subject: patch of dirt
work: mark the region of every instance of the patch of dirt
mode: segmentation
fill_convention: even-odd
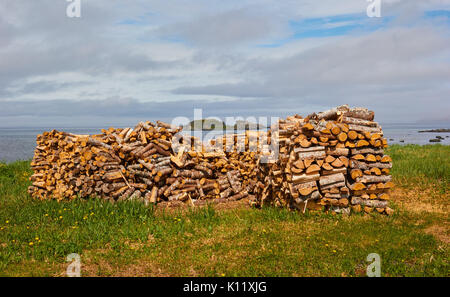
[[[215,210],[220,210],[250,208],[250,198],[245,198],[235,201],[227,201],[226,199],[222,200],[205,200],[205,202],[200,205],[194,205],[186,203],[180,201],[168,202],[161,202],[156,205],[156,212],[162,212],[160,211],[169,212],[177,212],[181,210],[181,213],[190,209],[198,209],[203,208],[208,206],[208,204],[213,205]]]
[[[406,210],[416,213],[422,213],[426,212],[440,215],[444,215],[447,220],[442,220],[439,225],[437,224],[431,226],[424,230],[425,232],[432,235],[445,244],[450,244],[450,223],[448,222],[449,206],[450,197],[445,194],[438,193],[431,187],[425,190],[421,190],[417,188],[406,189],[401,187],[395,187],[391,192],[392,201],[396,203]],[[415,222],[418,224],[421,222]]]
[[[398,204],[403,208],[409,211],[417,213],[428,212],[442,214],[448,215],[449,211],[449,197],[444,194],[438,194],[430,190],[408,189],[408,190],[401,187],[396,187],[391,190],[391,197],[392,201]]]
[[[446,244],[449,244],[450,242],[450,228],[449,224],[444,224],[443,226],[441,225],[433,225],[424,230],[426,231],[425,232],[434,236],[438,239]]]
[[[86,277],[111,276],[114,277],[166,277],[170,275],[160,268],[157,264],[145,259],[140,259],[136,261],[139,263],[127,264],[114,264],[101,257],[108,251],[106,250],[96,250],[92,251],[88,251],[83,254],[81,261],[81,276]],[[63,263],[58,265],[57,272],[52,276],[59,277],[65,277],[66,275],[67,268],[70,263]],[[95,255],[100,256],[96,260],[94,255]]]
[[[156,264],[146,260],[138,260],[138,263],[123,265],[118,266],[110,263],[103,259],[101,259],[95,263],[88,262],[86,263],[82,263],[81,270],[81,275],[85,277],[107,276],[118,277],[166,277],[170,275],[165,272],[160,268]],[[64,274],[59,276],[65,276],[65,270],[67,265],[66,263],[64,270]]]

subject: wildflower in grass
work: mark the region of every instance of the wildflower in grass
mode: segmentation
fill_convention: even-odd
[[[39,241],[39,237],[35,237],[35,240],[38,241]]]
[[[29,246],[32,246],[34,243],[33,242],[29,242]]]
[[[333,250],[333,253],[336,253],[336,250]]]
[[[223,277],[226,275],[223,273],[220,275]]]
[[[48,217],[48,214],[47,213],[43,216]]]
[[[324,245],[327,247],[330,245],[326,244]]]
[[[59,219],[62,219],[64,217],[60,216],[59,215]]]
[[[6,224],[10,223],[9,222],[9,220],[6,220]]]

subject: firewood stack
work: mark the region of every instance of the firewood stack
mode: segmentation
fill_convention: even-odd
[[[270,204],[305,210],[305,208],[319,209],[323,208],[330,211],[349,213],[350,207],[355,211],[363,211],[370,212],[375,209],[380,213],[393,214],[387,203],[388,196],[387,192],[393,185],[388,171],[392,166],[390,157],[383,155],[383,148],[387,146],[387,142],[378,123],[373,122],[374,116],[373,112],[363,108],[350,108],[346,105],[323,112],[310,115],[304,119],[298,115],[279,121],[278,125],[271,127],[279,142],[279,158],[268,164],[262,164],[260,170],[256,205]]]
[[[143,121],[133,128],[103,130],[101,135],[77,135],[53,130],[37,136],[37,145],[31,165],[34,173],[31,179],[33,183],[28,190],[33,197],[41,199],[53,198],[59,200],[69,198],[95,196],[112,201],[131,200],[139,200],[147,203],[168,202],[190,202],[196,205],[207,199],[228,200],[238,200],[252,194],[256,183],[256,161],[257,152],[248,152],[249,137],[244,137],[244,148],[239,148],[236,135],[232,136],[230,152],[217,151],[209,151],[208,147],[193,137],[187,144],[184,138],[173,146],[172,137],[181,129],[159,121],[155,124]]]
[[[161,122],[155,124],[148,122],[142,122],[133,128],[102,130],[102,134],[96,135],[77,135],[53,130],[37,136],[37,145],[31,165],[34,172],[31,178],[33,182],[28,192],[33,196],[41,199],[52,198],[60,200],[66,198],[94,196],[114,200],[156,198],[158,186],[174,171],[170,165],[171,151],[171,138],[180,129]]]
[[[348,155],[350,159],[347,177],[348,185],[351,191],[351,203],[353,211],[358,212],[364,211],[369,213],[375,210],[380,213],[384,213],[389,215],[393,213],[392,209],[388,207],[389,194],[388,193],[389,189],[393,187],[392,178],[389,174],[392,167],[392,160],[389,156],[385,155],[383,149],[387,147],[387,141],[383,136],[383,132],[381,126],[376,122],[374,122],[374,112],[363,108],[349,108],[345,105],[317,115],[313,115],[310,117],[323,121],[334,121],[346,128],[340,133],[346,133],[347,137],[339,137],[343,134],[338,134],[339,147],[344,147],[350,150]]]
[[[179,203],[186,202],[198,206],[209,200],[221,202],[238,200],[247,197],[257,206],[268,204],[303,210],[308,209],[322,209],[344,213],[351,211],[369,213],[374,211],[390,215],[394,212],[388,205],[389,196],[388,191],[394,186],[389,175],[392,159],[382,151],[388,145],[381,128],[374,120],[374,113],[364,108],[350,108],[345,105],[303,118],[297,115],[280,120],[267,131],[247,131],[241,134],[228,134],[204,143],[194,137],[175,138],[182,129],[162,122],[141,122],[133,128],[120,129],[110,128],[97,135],[77,135],[53,130],[37,136],[37,145],[31,166],[34,171],[29,192],[33,197],[41,199],[72,199],[76,197],[98,197],[112,201],[137,200],[147,203]]]
[[[223,150],[226,155],[226,159],[229,160],[229,165],[236,170],[241,177],[242,182],[242,186],[245,190],[243,191],[250,193],[254,193],[254,189],[256,185],[256,176],[258,172],[257,159],[261,151],[261,145],[260,141],[266,132],[260,131],[246,131],[244,134],[238,134],[226,135],[222,137]]]
[[[297,115],[280,121],[271,127],[271,131],[278,143],[279,149],[279,157],[271,159],[271,162],[265,163],[260,163],[259,180],[257,190],[257,205],[270,204],[287,207],[302,209],[307,201],[320,199],[322,196],[319,191],[317,182],[320,178],[320,171],[326,157],[325,148],[312,136],[310,126],[306,127],[305,119]]]

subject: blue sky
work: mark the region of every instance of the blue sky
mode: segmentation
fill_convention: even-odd
[[[110,124],[129,125],[141,120],[171,119],[176,116],[192,116],[194,107],[202,107],[206,115],[222,117],[235,115],[250,116],[284,116],[294,113],[305,114],[343,104],[366,106],[376,111],[377,119],[382,122],[433,122],[450,123],[450,0],[382,0],[381,18],[369,18],[366,13],[368,2],[364,0],[333,1],[295,0],[278,1],[264,0],[221,1],[217,0],[173,0],[81,1],[81,18],[68,18],[65,13],[68,3],[64,1],[50,1],[5,0],[0,3],[0,121],[0,127],[10,126],[57,125],[75,126],[81,123],[86,126]]]

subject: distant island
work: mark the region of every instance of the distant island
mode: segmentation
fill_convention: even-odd
[[[263,130],[267,128],[262,125],[245,121],[239,120],[232,126],[226,125],[223,121],[219,121],[215,119],[204,119],[192,121],[187,125],[182,128],[185,130],[196,130],[211,131],[216,130],[214,131],[233,130]]]
[[[421,133],[425,133],[429,132],[436,133],[450,133],[450,129],[433,129],[431,130],[421,130],[417,132]]]

